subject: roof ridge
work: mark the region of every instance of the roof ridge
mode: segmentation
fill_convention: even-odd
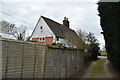
[[[60,25],[64,26],[69,29],[72,30],[74,29],[69,28],[66,26],[52,19],[42,16],[40,17],[45,18],[54,22]]]
[[[42,16],[40,17],[45,18],[55,22],[58,24],[62,25],[64,25],[52,19]]]
[[[68,31],[72,32],[77,35],[77,34],[73,29],[69,28],[66,26],[55,21],[49,18],[42,16],[41,16],[45,21],[50,28],[53,32],[54,33],[58,36],[64,36],[62,35],[66,36],[63,34],[69,34],[67,33],[66,32],[66,31],[70,32]]]

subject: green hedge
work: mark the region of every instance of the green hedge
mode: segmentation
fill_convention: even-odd
[[[120,34],[120,2],[99,2],[98,5],[99,5],[98,9],[101,23],[100,22],[103,32],[101,33],[103,33],[106,45],[106,48],[108,55],[107,54],[109,61],[111,61],[114,65],[115,66],[118,68],[120,68],[120,36],[119,38]]]

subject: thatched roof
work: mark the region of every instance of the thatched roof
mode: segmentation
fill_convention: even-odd
[[[59,23],[51,19],[47,18],[43,16],[41,16],[50,28],[56,36],[57,37],[63,38],[64,39],[68,39],[66,40],[70,41],[70,44],[72,41],[72,44],[79,45],[83,46],[82,45],[83,41],[82,40],[76,33],[75,31],[62,24]]]

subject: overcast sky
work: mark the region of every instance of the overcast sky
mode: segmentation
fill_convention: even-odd
[[[50,1],[46,0],[1,0],[0,5],[0,11],[4,12],[4,14],[0,12],[0,20],[5,20],[11,23],[14,23],[19,26],[20,25],[26,26],[27,28],[27,35],[31,35],[32,32],[37,22],[41,15],[47,17],[56,21],[60,23],[62,23],[63,18],[66,16],[70,22],[70,28],[74,30],[82,29],[84,31],[89,32],[89,31],[94,33],[96,37],[101,45],[99,46],[103,46],[104,44],[104,39],[101,33],[100,35],[100,32],[102,32],[100,25],[100,19],[98,15],[98,10],[97,12],[98,5],[96,3],[99,1],[97,0],[48,0]],[[5,14],[6,12],[7,14],[7,15]],[[23,21],[23,22],[21,21],[22,19]],[[12,16],[14,17],[11,17]]]

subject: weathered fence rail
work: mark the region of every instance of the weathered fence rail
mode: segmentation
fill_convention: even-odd
[[[2,39],[0,41],[2,48],[2,78],[37,78],[68,78],[72,75],[74,74],[82,68],[83,64],[83,60],[84,56],[83,57],[83,52],[82,52],[78,50],[72,49],[56,48],[43,45],[42,45],[35,43],[17,41]]]

